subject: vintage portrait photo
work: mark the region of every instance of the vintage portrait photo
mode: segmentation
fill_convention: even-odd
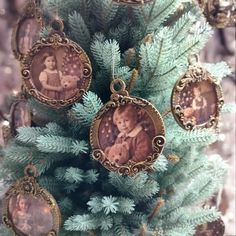
[[[53,226],[53,217],[50,209],[48,205],[43,200],[35,198],[35,197],[27,195],[18,194],[18,195],[11,198],[9,202],[9,211],[11,218],[15,228],[19,235],[36,236],[46,235],[52,230]]]
[[[184,121],[185,123],[189,121],[190,121],[195,125],[200,125],[204,124],[209,121],[211,117],[216,115],[217,109],[217,96],[215,86],[210,81],[204,80],[206,81],[196,82],[192,82],[187,84],[180,94],[180,104],[183,110],[184,116]]]
[[[18,51],[23,54],[27,54],[34,44],[40,37],[40,32],[41,26],[39,22],[34,18],[25,18],[18,24],[20,25],[17,34],[17,43]]]
[[[12,128],[15,130],[20,127],[27,126],[31,126],[31,115],[30,108],[26,101],[24,101],[22,100],[12,105],[12,112],[11,110],[12,116]]]
[[[83,74],[84,68],[83,63],[82,63],[77,51],[76,51],[71,47],[62,46],[55,49],[51,47],[46,46],[41,49],[39,53],[34,56],[31,66],[31,75],[33,84],[40,93],[47,98],[57,100],[65,100],[69,99],[73,97],[77,94],[79,90],[84,88],[88,83],[88,79],[84,78]]]
[[[112,163],[119,166],[124,165],[130,160],[137,163],[144,161],[148,158],[147,157],[153,154],[152,141],[155,136],[155,129],[154,124],[152,120],[144,109],[139,106],[131,104],[127,104],[110,110],[104,115],[100,124],[98,131],[98,138],[100,142],[100,146],[102,150],[105,154],[107,159]]]

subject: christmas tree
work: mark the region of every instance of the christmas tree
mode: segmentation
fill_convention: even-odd
[[[80,45],[87,53],[92,63],[93,78],[90,90],[83,97],[82,101],[74,104],[72,108],[56,110],[48,108],[29,97],[29,102],[33,111],[35,127],[23,127],[18,129],[18,134],[4,150],[4,163],[0,175],[8,185],[23,176],[23,169],[29,162],[33,162],[39,173],[39,183],[57,199],[62,215],[63,225],[59,235],[119,235],[140,235],[177,236],[194,235],[197,226],[217,219],[221,216],[217,209],[202,207],[203,203],[215,193],[223,183],[226,167],[224,161],[218,156],[210,160],[204,153],[204,148],[217,141],[218,133],[213,129],[205,129],[186,131],[179,126],[169,111],[172,90],[176,82],[188,69],[188,58],[201,50],[211,35],[212,29],[205,21],[200,9],[190,1],[182,0],[151,1],[145,4],[127,5],[110,0],[49,0],[42,3],[45,20],[56,10],[64,22],[66,35]],[[133,177],[125,176],[110,172],[92,158],[89,134],[92,121],[101,108],[110,98],[110,83],[114,77],[124,80],[132,96],[141,97],[151,102],[163,116],[166,130],[166,143],[163,152],[153,166],[152,170],[141,172]],[[219,81],[230,73],[228,66],[224,62],[216,64],[204,64],[205,68]],[[2,227],[3,234],[7,236],[7,231]],[[227,104],[222,111],[227,111]],[[47,36],[46,29],[43,37]]]

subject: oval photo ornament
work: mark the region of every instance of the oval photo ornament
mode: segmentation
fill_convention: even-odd
[[[49,236],[54,236],[58,235],[61,222],[61,214],[56,201],[50,193],[41,187],[37,184],[36,176],[31,176],[25,173],[25,177],[19,180],[13,185],[9,188],[5,195],[4,199],[3,222],[6,226],[8,228],[14,231],[15,235],[22,236],[27,236],[31,235],[38,236],[42,235]],[[25,168],[29,168],[32,169],[32,165]]]
[[[182,78],[178,80],[173,90],[172,95],[171,104],[172,102],[172,112],[176,120],[181,127],[187,130],[197,129],[202,128],[206,128],[217,127],[219,121],[220,111],[224,103],[223,94],[221,87],[218,81],[204,68],[197,64],[198,65],[190,65],[188,70]]]
[[[26,89],[26,92],[35,98],[40,102],[51,107],[59,109],[71,105],[81,99],[82,95],[88,90],[91,82],[92,74],[92,70],[90,61],[84,50],[79,45],[65,37],[62,32],[52,32],[47,39],[42,39],[36,43],[30,51],[30,52],[22,62],[22,69],[23,83]]]
[[[117,172],[122,175],[128,175],[133,176],[140,171],[151,169],[151,166],[156,160],[164,148],[165,140],[165,130],[163,121],[161,116],[152,104],[143,99],[129,96],[125,88],[124,82],[120,80],[115,80],[112,85],[113,86],[117,81],[122,85],[124,85],[122,90],[118,91],[112,90],[111,101],[104,105],[97,114],[92,124],[90,134],[90,140],[93,150],[93,158],[100,162],[104,167],[111,171]]]

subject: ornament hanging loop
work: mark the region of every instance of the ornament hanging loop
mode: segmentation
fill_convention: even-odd
[[[24,175],[28,177],[32,177],[36,178],[38,175],[38,173],[36,167],[31,163],[27,165],[24,170]]]
[[[110,89],[113,94],[114,95],[118,94],[124,96],[128,96],[129,94],[127,90],[126,89],[126,85],[124,81],[120,79],[114,79],[111,83],[110,85]],[[115,87],[119,87],[118,89]]]
[[[64,28],[64,24],[62,20],[58,17],[57,17],[51,21],[50,26],[52,30],[52,31],[57,32],[63,32]]]
[[[188,61],[189,65],[193,65],[197,63],[200,63],[200,59],[199,55],[195,54],[191,56],[188,58]]]

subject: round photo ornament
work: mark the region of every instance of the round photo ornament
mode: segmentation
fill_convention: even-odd
[[[3,215],[2,219],[3,223],[17,235],[20,236],[37,235],[54,236],[58,235],[61,222],[61,214],[56,201],[51,194],[41,187],[39,185],[36,180],[37,174],[36,167],[30,164],[25,168],[24,172],[25,176],[9,188],[4,197],[3,202],[4,207],[3,211]]]
[[[67,38],[63,32],[64,26],[62,20],[57,19],[52,22],[52,30],[47,38],[41,38],[32,48],[22,62],[22,74],[23,84],[27,93],[42,103],[53,108],[59,109],[71,105],[81,99],[83,95],[89,88],[92,77],[92,70],[91,63],[86,53],[79,45]]]
[[[151,167],[163,150],[165,142],[165,132],[164,123],[160,114],[151,103],[146,100],[136,97],[131,97],[126,89],[125,83],[119,79],[114,79],[110,86],[112,93],[110,101],[104,105],[93,120],[90,132],[90,142],[93,150],[92,154],[94,159],[100,162],[107,169],[118,173],[122,175],[126,175],[133,176],[141,171],[151,169]],[[119,86],[118,90],[114,89]]]
[[[15,56],[17,60],[22,60],[23,58],[29,51],[37,40],[39,40],[40,36],[40,32],[43,26],[43,24],[42,15],[40,10],[38,1],[34,0],[33,0],[28,1],[28,2],[24,8],[23,12],[15,26],[13,30],[12,37],[12,49]]]
[[[188,70],[176,83],[174,88],[172,92],[172,96],[171,101],[172,112],[176,120],[181,127],[187,130],[197,129],[202,128],[206,128],[217,127],[219,121],[220,111],[224,103],[223,94],[221,86],[218,80],[211,75],[207,70],[202,67],[200,63],[198,63],[198,58],[197,56],[196,63],[192,63],[189,59],[189,66]]]
[[[152,2],[154,0],[113,0],[113,2],[121,4],[134,6],[136,5],[140,5]]]

